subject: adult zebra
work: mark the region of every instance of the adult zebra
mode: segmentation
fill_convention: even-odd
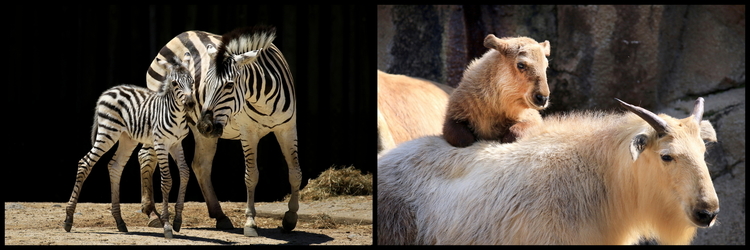
[[[167,43],[160,51],[147,73],[148,88],[153,88],[164,76],[156,64],[156,60],[187,52],[193,55],[193,76],[196,82],[195,95],[197,107],[190,115],[192,120],[189,126],[193,132],[195,143],[195,152],[192,167],[200,186],[209,211],[209,216],[216,219],[216,228],[233,228],[232,223],[222,211],[211,182],[211,168],[218,138],[240,140],[245,158],[245,181],[247,192],[246,221],[243,232],[247,236],[258,236],[255,220],[254,195],[259,173],[256,167],[257,147],[259,140],[270,132],[274,133],[287,162],[291,192],[291,197],[282,224],[284,231],[292,231],[296,225],[301,174],[297,153],[296,108],[293,79],[286,61],[280,50],[272,43],[275,38],[275,26],[256,26],[236,29],[221,36],[201,31],[188,31],[180,34]],[[138,153],[142,170],[142,211],[153,218],[158,216],[154,211],[151,177],[154,171],[153,150],[147,148]]]
[[[119,231],[124,232],[128,231],[120,213],[119,194],[120,178],[123,170],[134,149],[140,143],[154,150],[154,155],[158,160],[162,180],[164,236],[172,239],[173,229],[179,232],[181,224],[181,216],[186,188],[189,177],[189,169],[185,161],[181,142],[188,134],[186,115],[187,111],[194,108],[194,101],[191,96],[194,80],[189,73],[190,55],[186,54],[183,61],[176,57],[169,59],[161,59],[157,62],[158,67],[166,71],[166,76],[155,91],[133,85],[122,85],[113,87],[103,92],[97,102],[92,130],[92,149],[79,161],[75,185],[66,209],[66,218],[63,225],[67,233],[71,230],[75,211],[82,185],[97,161],[119,141],[117,150],[108,164],[111,187],[112,207],[111,211]],[[178,165],[180,174],[180,184],[178,198],[175,208],[174,227],[169,223],[168,198],[172,183],[168,165],[168,158],[170,153]]]

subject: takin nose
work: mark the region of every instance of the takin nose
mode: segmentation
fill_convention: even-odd
[[[539,107],[546,107],[549,97],[538,93],[536,95],[535,93],[533,100],[534,100],[534,104]]]
[[[709,211],[705,209],[698,209],[694,211],[694,215],[693,216],[695,221],[698,226],[703,227],[710,227],[715,219],[719,212],[718,208],[716,211]]]

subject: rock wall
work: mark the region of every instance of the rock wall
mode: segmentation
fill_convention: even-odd
[[[378,69],[391,73],[420,77],[454,86],[459,83],[463,71],[470,61],[486,52],[481,42],[488,33],[499,37],[510,36],[527,36],[539,41],[549,40],[552,48],[548,80],[552,93],[550,99],[552,104],[543,114],[572,110],[619,108],[615,98],[677,117],[685,117],[692,109],[692,103],[698,96],[706,99],[704,119],[710,120],[717,132],[719,142],[711,146],[706,157],[721,204],[721,210],[717,225],[708,229],[700,229],[693,244],[745,244],[745,6],[521,6],[378,6]]]

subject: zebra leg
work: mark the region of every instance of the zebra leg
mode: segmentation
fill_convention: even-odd
[[[65,231],[70,232],[73,222],[73,218],[80,193],[83,183],[90,173],[91,169],[104,153],[105,153],[112,147],[119,137],[119,133],[113,133],[112,140],[109,139],[103,136],[98,136],[93,146],[90,150],[78,163],[78,168],[74,188],[66,208],[66,218],[64,222],[64,227]],[[103,133],[108,131],[98,131]]]
[[[291,194],[288,206],[289,210],[285,214],[282,221],[282,226],[284,231],[289,232],[293,230],[296,226],[298,218],[297,212],[299,208],[298,199],[299,201],[299,193],[302,177],[301,171],[298,159],[298,151],[296,124],[289,129],[275,132],[274,133],[284,155],[288,166],[288,176],[291,187]]]
[[[130,157],[133,151],[138,144],[137,142],[132,140],[127,134],[123,134],[120,138],[117,150],[108,164],[111,188],[111,212],[116,222],[117,227],[119,232],[128,232],[125,222],[122,218],[119,200],[120,188],[120,181],[122,172]]]
[[[246,221],[244,225],[244,235],[252,237],[258,236],[257,229],[257,225],[255,221],[256,211],[254,205],[254,191],[258,181],[259,173],[256,166],[257,152],[257,147],[260,137],[255,131],[251,131],[243,134],[241,141],[242,147],[245,154],[245,181],[247,192]]]
[[[161,179],[161,188],[163,200],[162,205],[162,210],[161,219],[164,225],[164,234],[165,238],[169,239],[173,238],[173,230],[171,225],[169,222],[168,199],[172,184],[171,176],[168,164],[168,152],[164,145],[157,142],[154,146],[159,167],[160,171]]]
[[[175,205],[175,214],[173,222],[173,227],[175,231],[179,232],[181,226],[182,218],[182,213],[184,206],[184,201],[186,190],[187,184],[189,180],[189,168],[185,160],[183,149],[181,142],[178,142],[170,148],[170,153],[177,164],[179,169],[180,181],[179,192],[176,204]]]
[[[218,138],[211,138],[201,135],[193,125],[189,125],[193,132],[195,143],[195,148],[194,157],[191,165],[202,192],[209,214],[209,218],[216,218],[216,229],[233,229],[234,227],[231,221],[223,212],[219,203],[212,185],[211,174],[212,163],[216,150]]]
[[[160,228],[163,226],[158,212],[155,207],[155,201],[153,193],[153,181],[152,179],[156,164],[156,153],[152,145],[143,145],[138,154],[139,164],[140,162],[141,178],[141,188],[142,192],[141,207],[141,211],[149,217],[148,226]]]

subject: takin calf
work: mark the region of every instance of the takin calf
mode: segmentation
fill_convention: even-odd
[[[691,117],[677,119],[664,114],[657,115],[645,109],[622,102],[629,113],[579,112],[545,117],[544,125],[531,128],[526,136],[513,143],[502,144],[496,141],[481,141],[464,148],[453,147],[438,136],[425,137],[410,141],[386,152],[378,159],[377,196],[378,244],[635,244],[640,238],[654,239],[661,244],[689,244],[699,227],[712,227],[719,210],[719,201],[704,159],[705,142],[716,142],[716,133],[708,121],[702,121],[703,99],[698,97]]]
[[[392,148],[403,142],[424,136],[442,134],[442,124],[445,119],[445,114],[449,96],[453,89],[449,86],[422,79],[396,74],[389,74],[378,70],[378,96],[377,100],[378,116],[378,151]]]
[[[512,142],[523,135],[523,131],[532,126],[542,123],[542,118],[538,111],[547,107],[550,91],[547,82],[546,70],[549,64],[546,56],[550,56],[550,45],[548,41],[540,43],[528,37],[507,38],[499,39],[491,34],[484,39],[484,46],[491,49],[481,57],[473,61],[464,72],[462,80],[450,97],[443,127],[443,136],[448,143],[456,147],[466,147],[479,140],[495,140],[505,142]]]

